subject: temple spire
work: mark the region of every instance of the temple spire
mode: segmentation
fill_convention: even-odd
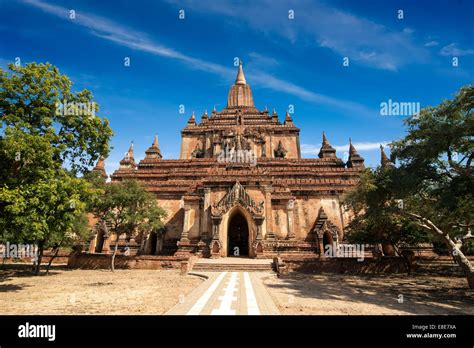
[[[336,158],[336,151],[330,144],[326,136],[325,132],[323,132],[322,146],[318,155],[319,158]]]
[[[350,168],[364,168],[364,160],[357,152],[357,151],[352,143],[352,139],[350,137],[349,139],[349,157],[347,163],[347,167]]]
[[[393,166],[394,164],[390,161],[385,152],[384,149],[383,145],[381,143],[380,147],[381,153],[381,167],[384,168]]]
[[[353,145],[352,142],[351,138],[349,138],[349,153],[350,155],[354,155],[357,154],[357,151]]]
[[[209,119],[207,110],[207,108],[201,117],[201,119],[200,124],[204,124],[208,122]]]
[[[258,111],[255,108],[251,89],[249,84],[247,84],[243,71],[242,63],[240,60],[237,75],[235,82],[230,88],[228,95],[227,108],[252,108],[254,112]]]
[[[329,145],[329,144],[328,140],[324,131],[323,130],[323,134],[322,137],[323,135],[322,145]]]
[[[246,81],[243,70],[242,66],[242,62],[240,59],[239,66],[237,76],[235,82],[236,85],[246,85]]]
[[[284,125],[293,125],[293,121],[288,111],[288,109],[286,112],[286,116],[284,121]]]
[[[193,111],[191,116],[188,121],[188,125],[196,125],[196,120],[195,116],[194,111]]]
[[[128,157],[129,158],[133,160],[134,160],[134,142],[132,141],[128,151],[127,153]]]
[[[162,156],[159,145],[158,136],[156,133],[152,145],[145,151],[146,157],[144,158],[149,159],[160,159],[163,157]]]
[[[132,141],[128,151],[126,152],[124,157],[120,162],[120,168],[134,169],[136,166],[134,158],[134,145],[133,141]]]
[[[103,178],[107,178],[107,175],[105,169],[105,160],[103,156],[100,156],[97,162],[95,167],[93,168],[93,172],[96,172],[100,174]]]

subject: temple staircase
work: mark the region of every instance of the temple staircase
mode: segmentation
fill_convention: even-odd
[[[271,259],[255,259],[240,257],[229,257],[225,258],[211,259],[203,258],[198,260],[194,264],[192,271],[199,272],[217,272],[228,271],[239,272],[243,271],[248,272],[269,272],[273,271],[273,263]]]

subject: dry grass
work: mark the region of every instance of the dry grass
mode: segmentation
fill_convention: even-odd
[[[49,276],[42,275],[38,277],[32,276],[30,272],[18,270],[0,270],[0,314],[163,314],[181,300],[179,295],[184,296],[203,281],[195,276],[184,276],[173,270],[117,270],[113,273],[106,270],[64,270],[54,269]]]
[[[283,278],[267,277],[264,283],[282,314],[348,315],[423,314],[429,315],[438,314],[474,314],[474,292],[468,289],[466,279],[458,277],[445,277],[418,275],[409,277],[404,275],[370,276],[358,276],[330,274],[316,275],[291,274]]]

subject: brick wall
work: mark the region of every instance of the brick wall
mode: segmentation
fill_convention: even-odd
[[[117,255],[115,259],[115,268],[130,269],[180,269],[182,261],[187,261],[187,258],[171,256],[153,256],[149,255],[135,256],[131,256]],[[109,269],[112,255],[83,253],[79,254],[72,254],[69,260],[68,267],[72,268],[91,269]]]

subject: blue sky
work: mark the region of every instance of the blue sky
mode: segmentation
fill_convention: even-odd
[[[403,116],[380,116],[380,103],[390,100],[401,102],[419,102],[422,107],[439,104],[443,99],[449,99],[462,86],[474,82],[474,1],[464,0],[380,1],[376,0],[344,1],[150,1],[135,0],[93,1],[0,0],[0,67],[4,68],[18,56],[23,64],[31,61],[52,63],[73,80],[75,89],[87,88],[92,91],[101,108],[99,114],[108,118],[115,133],[112,143],[113,149],[107,161],[107,173],[114,171],[133,139],[137,158],[143,158],[145,149],[151,145],[155,132],[159,135],[162,152],[165,158],[179,158],[180,132],[193,110],[199,118],[206,109],[211,111],[214,105],[220,110],[225,107],[228,90],[235,78],[234,57],[242,58],[247,81],[252,88],[257,108],[276,109],[282,121],[289,104],[294,106],[293,121],[300,129],[303,157],[315,157],[320,145],[322,131],[326,131],[330,142],[343,158],[350,137],[368,165],[376,165],[379,160],[378,145],[404,136]],[[130,66],[124,66],[124,57],[130,57]],[[343,66],[343,57],[349,57],[349,66]],[[185,105],[185,114],[179,114],[179,105]],[[179,10],[184,10],[185,19],[179,19]],[[75,10],[75,19],[70,19],[70,10]],[[453,67],[453,57],[457,57],[459,64]],[[289,10],[294,11],[294,18],[289,18]],[[403,10],[403,19],[399,19],[399,10]]]

